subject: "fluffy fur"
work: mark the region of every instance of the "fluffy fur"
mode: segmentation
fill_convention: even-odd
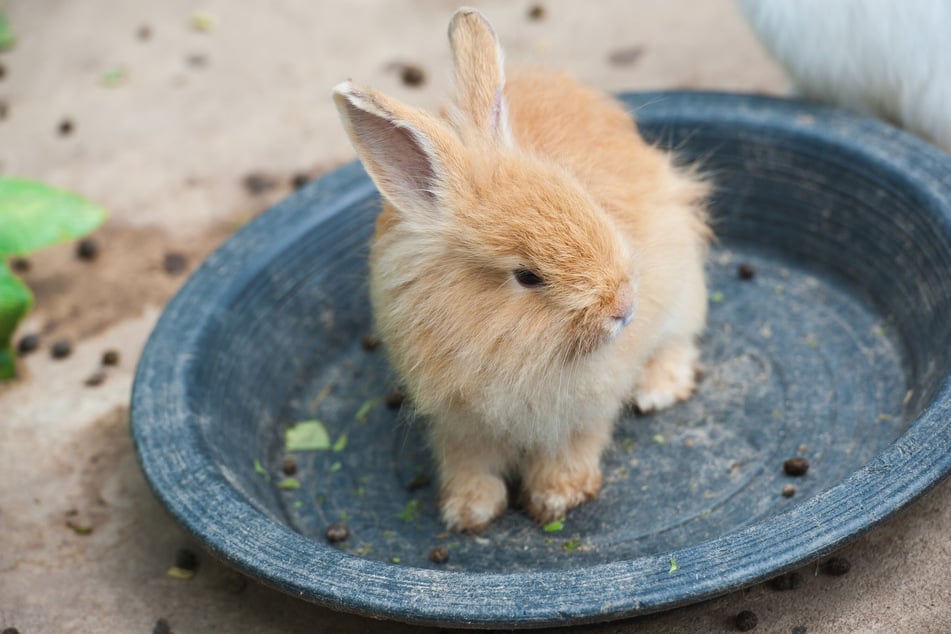
[[[740,7],[766,47],[788,71],[802,96],[837,105],[860,113],[879,117],[901,126],[951,152],[951,72],[947,63],[951,55],[951,4],[945,0],[917,0],[910,2],[887,0],[800,0],[781,2],[762,0],[737,0]]]
[[[355,148],[385,199],[371,247],[371,298],[377,328],[419,413],[429,419],[431,444],[440,470],[442,515],[449,528],[481,531],[508,506],[506,480],[520,475],[524,508],[539,522],[549,521],[598,494],[601,485],[600,458],[625,402],[647,410],[667,406],[693,392],[697,336],[705,322],[706,296],[703,265],[709,233],[704,216],[705,184],[672,164],[671,157],[643,142],[630,116],[617,102],[562,75],[536,70],[518,72],[506,81],[501,50],[489,23],[474,9],[460,9],[449,26],[456,73],[453,108],[445,121],[348,82],[335,88],[335,100]],[[524,286],[515,275],[530,270],[542,283]]]

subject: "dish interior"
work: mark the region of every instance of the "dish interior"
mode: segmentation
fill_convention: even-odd
[[[367,247],[380,201],[372,194],[354,200],[346,209],[283,240],[254,271],[230,279],[226,301],[198,345],[206,354],[192,362],[192,385],[217,385],[214,391],[195,388],[186,396],[199,421],[199,433],[220,473],[262,512],[323,546],[328,524],[346,522],[351,536],[335,547],[360,557],[412,566],[476,572],[516,572],[574,568],[662,553],[717,537],[782,512],[838,484],[898,438],[928,403],[947,371],[949,292],[936,271],[951,270],[951,256],[906,184],[858,162],[845,149],[804,142],[802,137],[681,121],[642,128],[651,141],[677,149],[681,162],[698,163],[717,185],[711,211],[718,239],[709,258],[710,321],[702,341],[703,377],[693,399],[651,416],[624,413],[603,463],[605,482],[600,498],[569,513],[560,531],[545,532],[514,507],[480,536],[445,534],[436,509],[437,482],[422,428],[409,403],[391,410],[385,397],[399,387],[381,349],[366,350],[361,339],[372,331],[366,279]],[[345,446],[336,451],[286,452],[283,432],[292,423],[319,418],[334,443],[346,435]],[[804,477],[783,474],[784,459],[805,456],[811,465]],[[293,456],[299,488],[278,488],[287,456]],[[448,563],[431,563],[430,551],[441,544],[449,549]],[[751,281],[738,278],[737,266],[749,264],[756,273]],[[781,495],[785,484],[796,487],[791,498]]]

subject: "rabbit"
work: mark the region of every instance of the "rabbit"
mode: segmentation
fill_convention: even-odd
[[[538,523],[550,522],[598,494],[602,483],[600,460],[621,409],[628,404],[647,412],[689,397],[694,390],[698,357],[697,338],[706,320],[705,258],[710,234],[706,211],[709,183],[642,140],[629,113],[613,98],[582,86],[563,74],[540,70],[519,71],[506,78],[499,41],[488,21],[476,9],[462,8],[453,15],[448,31],[454,63],[454,99],[444,118],[435,116],[348,81],[334,87],[333,97],[349,139],[384,200],[369,250],[370,298],[376,329],[417,411],[426,420],[440,484],[438,502],[443,523],[455,531],[480,532],[508,508],[508,483],[521,481],[520,502]]]
[[[951,51],[951,4],[945,0],[916,0],[912,2],[896,2],[892,0],[800,0],[781,2],[754,0],[737,0],[740,8],[769,52],[785,67],[801,96],[880,118],[905,128],[951,153]]]

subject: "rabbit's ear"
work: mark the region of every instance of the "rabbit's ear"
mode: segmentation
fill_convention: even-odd
[[[459,143],[448,128],[430,115],[413,109],[375,91],[359,88],[348,81],[335,86],[333,93],[335,102],[348,135],[364,166],[379,190],[397,209],[407,214],[422,212],[438,213],[449,183],[449,166],[458,163]]]
[[[487,19],[477,10],[470,8],[461,8],[453,15],[449,28],[449,37],[454,60],[456,118],[464,125],[489,133],[492,138],[511,145],[511,141],[504,93],[505,78],[504,71],[504,56],[497,36]]]

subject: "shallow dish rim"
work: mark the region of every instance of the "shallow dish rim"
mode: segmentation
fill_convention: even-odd
[[[250,223],[209,257],[167,307],[149,339],[137,369],[131,404],[131,427],[136,453],[149,485],[174,518],[217,557],[259,581],[309,601],[340,610],[422,624],[462,627],[534,627],[610,620],[658,611],[707,599],[756,583],[821,557],[866,532],[917,499],[951,473],[951,377],[945,376],[927,407],[895,442],[838,484],[777,515],[719,537],[666,553],[578,568],[531,572],[478,574],[415,568],[360,558],[306,538],[261,511],[238,493],[215,466],[199,434],[188,431],[194,421],[186,406],[190,368],[202,328],[206,327],[216,298],[255,273],[255,262],[265,263],[299,235],[296,231],[283,234],[273,227],[312,228],[374,191],[359,165],[353,163],[328,174],[293,196],[308,196],[309,214],[291,217],[297,206],[283,202]],[[920,189],[951,243],[951,159],[922,141],[884,124],[806,102],[747,94],[676,91],[620,94],[638,117],[655,122],[717,123],[801,135],[827,143],[844,144],[871,162],[899,172]],[[680,569],[671,574],[673,560]]]

